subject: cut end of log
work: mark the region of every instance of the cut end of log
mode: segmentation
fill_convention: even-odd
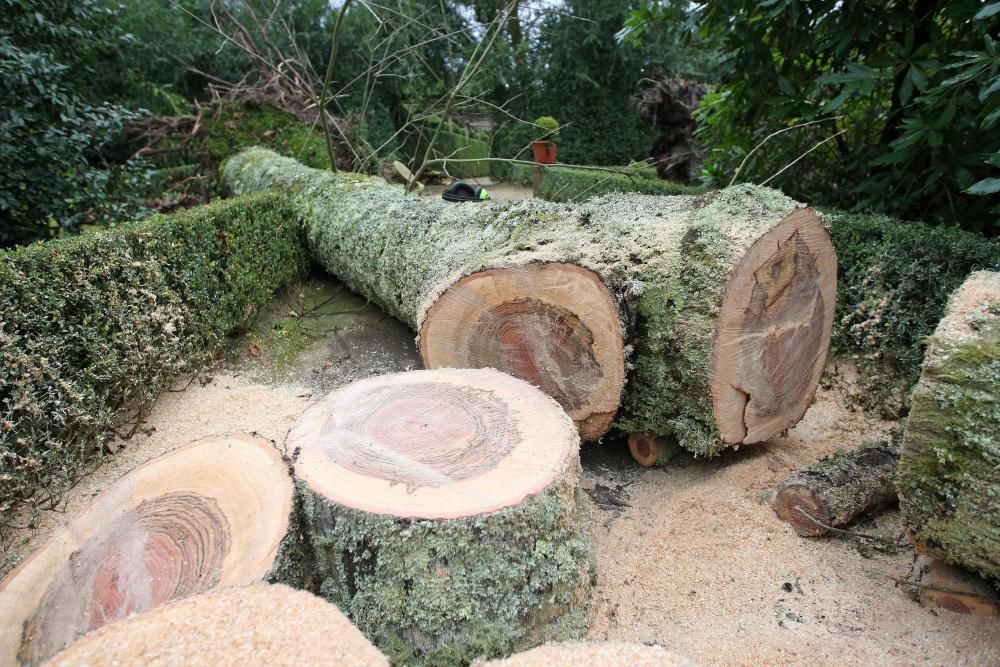
[[[640,466],[647,467],[652,467],[657,463],[659,456],[658,444],[656,436],[648,433],[632,433],[628,439],[628,444],[629,450],[633,458]]]
[[[453,283],[431,304],[420,326],[420,349],[425,368],[496,368],[535,385],[558,402],[574,420],[584,441],[598,439],[609,429],[618,408],[625,379],[622,329],[617,308],[607,287],[595,273],[573,264],[553,263],[511,268],[495,268],[468,275]]]
[[[915,560],[912,573],[908,578],[900,583],[913,589],[921,606],[933,609],[942,609],[956,613],[980,616],[1000,616],[1000,593],[987,582],[967,570],[921,555]]]
[[[610,641],[606,642],[571,642],[547,644],[534,649],[517,654],[505,659],[479,663],[477,667],[577,667],[591,665],[599,665],[603,667],[695,667],[694,663],[660,646],[655,646]]]
[[[337,608],[309,593],[278,585],[256,585],[214,591],[175,602],[106,626],[82,638],[49,662],[52,667],[83,665],[98,667],[139,664],[152,667],[165,667],[177,665],[301,665],[320,664],[338,667],[388,667],[388,661],[344,616]]]
[[[566,473],[580,442],[572,423],[556,403],[526,382],[491,369],[438,369],[381,376],[358,381],[332,393],[304,413],[287,436],[289,449],[299,451],[295,474],[321,497],[361,511],[403,517],[434,519],[466,517],[513,506],[550,485],[555,478]]]
[[[791,525],[800,536],[807,537],[817,537],[825,535],[830,531],[825,526],[831,525],[832,519],[825,507],[816,497],[813,489],[805,485],[793,484],[782,485],[778,491],[773,502],[773,508],[778,517]]]
[[[836,255],[829,234],[814,209],[797,209],[756,241],[735,270],[725,290],[717,328],[711,366],[713,406],[718,429],[727,444],[750,444],[764,442],[799,422],[814,396],[826,360],[832,329],[836,295]]]
[[[81,635],[126,616],[223,585],[244,585],[259,582],[270,572],[277,549],[288,532],[294,489],[284,461],[270,442],[244,436],[225,436],[203,440],[174,450],[135,469],[99,496],[96,501],[57,533],[0,586],[0,664],[39,664]]]

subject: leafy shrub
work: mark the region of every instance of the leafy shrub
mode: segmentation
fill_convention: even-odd
[[[833,341],[834,351],[850,358],[857,364],[863,381],[860,402],[863,407],[878,410],[887,416],[897,416],[905,409],[909,391],[919,377],[927,337],[931,335],[943,315],[949,296],[973,270],[996,269],[1000,262],[1000,241],[987,239],[958,229],[903,222],[879,215],[835,213],[827,216],[838,255],[838,292]]]
[[[18,502],[55,496],[97,458],[105,432],[123,423],[131,410],[143,410],[176,376],[204,364],[226,334],[246,328],[276,288],[304,272],[307,263],[298,216],[278,195],[261,195],[232,200],[74,238],[42,242],[0,254],[0,511],[6,512]]]
[[[950,222],[971,230],[997,232],[1000,215],[1000,180],[996,176],[1000,162],[1000,47],[996,40],[1000,3],[983,4],[980,0],[875,3],[832,0],[783,0],[765,3],[747,0],[723,0],[697,4],[694,19],[703,33],[724,34],[727,71],[720,86],[701,103],[697,138],[708,150],[705,167],[714,185],[725,185],[746,159],[738,178],[759,183],[775,176],[774,184],[796,199],[861,211],[874,210],[909,219]],[[776,175],[799,157],[793,168]],[[770,136],[759,151],[748,153]]]
[[[110,48],[116,38],[105,29],[111,14],[94,0],[30,2],[26,0],[6,0],[0,36],[0,97],[5,101],[0,109],[0,246],[9,246],[76,230],[83,223],[138,216],[143,210],[139,198],[147,189],[145,164],[135,161],[117,163],[108,158],[109,150],[134,114],[112,104],[91,101],[86,97],[92,60],[100,49]]]
[[[635,176],[596,170],[561,168],[545,169],[539,188],[538,196],[544,199],[561,202],[570,201],[581,201],[594,196],[617,192],[635,192],[656,195],[698,194],[706,189],[682,185],[656,178],[650,178],[648,169],[644,172],[640,170]],[[532,185],[534,167],[523,165],[511,165],[509,180],[524,185]]]
[[[553,139],[558,136],[559,130],[559,122],[551,116],[541,116],[534,121],[534,123],[548,138]]]

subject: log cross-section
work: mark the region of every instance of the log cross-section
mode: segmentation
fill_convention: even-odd
[[[591,549],[578,487],[578,437],[572,423],[554,400],[520,379],[493,370],[438,369],[367,378],[337,390],[306,411],[291,429],[286,444],[298,456],[294,464],[322,593],[339,606],[397,664],[464,664],[475,658],[531,645],[551,635],[578,636],[586,627],[589,603]]]
[[[286,464],[270,441],[236,435],[207,439],[176,449],[135,469],[98,496],[94,503],[60,530],[0,585],[0,665],[38,665],[81,635],[129,615],[220,586],[254,584],[275,575],[277,553],[292,549],[293,484]]]

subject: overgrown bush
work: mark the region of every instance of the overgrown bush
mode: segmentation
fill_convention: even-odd
[[[858,366],[861,376],[858,399],[862,406],[893,418],[905,410],[910,390],[919,377],[927,337],[931,335],[944,313],[948,298],[972,271],[1000,267],[1000,241],[989,239],[951,227],[934,227],[918,223],[906,223],[883,216],[836,213],[827,216],[838,255],[838,297],[833,339],[834,351],[853,360]]]
[[[660,195],[695,194],[705,192],[704,188],[686,186],[656,178],[654,170],[652,178],[649,170],[632,175],[597,170],[562,168],[549,168],[544,171],[538,194],[540,198],[561,202],[572,201],[581,201],[594,196],[617,192],[637,192],[645,194]],[[510,165],[509,180],[527,186],[532,185],[532,173],[534,166]]]
[[[160,216],[94,234],[39,243],[0,253],[0,512],[7,512],[21,501],[53,498],[98,457],[107,431],[137,417],[174,378],[206,362],[226,334],[246,328],[277,287],[304,273],[307,263],[299,218],[279,195],[261,195],[226,201],[168,216]]]

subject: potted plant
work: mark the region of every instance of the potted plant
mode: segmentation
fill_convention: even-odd
[[[532,146],[535,162],[542,164],[552,164],[556,162],[557,144],[550,140],[558,135],[559,124],[556,119],[550,116],[543,116],[536,119],[534,123],[539,129],[544,130],[545,134],[542,139],[532,142]]]

